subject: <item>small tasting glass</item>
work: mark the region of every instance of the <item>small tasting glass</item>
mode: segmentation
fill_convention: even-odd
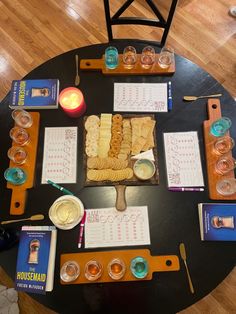
[[[8,153],[7,154],[9,159],[13,161],[13,162],[17,164],[21,164],[25,163],[25,162],[27,158],[27,153],[23,147],[12,146],[8,151]]]
[[[87,262],[85,266],[85,277],[90,281],[95,281],[101,277],[103,271],[103,267],[102,266],[98,261],[94,260],[91,260]]]
[[[113,47],[114,46],[110,46],[106,48],[105,53],[105,64],[108,69],[115,69],[118,65],[118,58],[119,56],[117,48]]]
[[[33,122],[33,121],[32,117],[30,113],[22,109],[15,109],[12,113],[12,117],[17,125],[20,127],[24,128],[28,128],[32,126]]]
[[[234,140],[230,137],[228,136],[224,136],[226,137],[219,138],[214,144],[214,152],[218,155],[222,155],[228,153],[230,151],[231,151],[235,144]]]
[[[173,61],[174,59],[174,52],[173,48],[167,46],[162,48],[160,54],[159,53],[158,63],[160,67],[164,69],[169,67]]]
[[[224,175],[233,170],[236,166],[236,160],[234,158],[227,156],[223,156],[217,160],[215,165],[215,169],[218,174]]]
[[[147,46],[143,48],[141,56],[141,64],[144,69],[150,69],[153,65],[155,61],[155,49],[151,46]]]
[[[234,178],[228,178],[220,180],[216,183],[216,189],[219,194],[226,196],[232,195],[236,193],[236,179]]]
[[[60,273],[60,277],[62,281],[66,282],[70,282],[76,280],[80,274],[80,268],[76,261],[69,261],[67,262],[65,262],[61,268]]]
[[[124,275],[126,270],[126,267],[123,261],[124,260],[122,260],[118,258],[113,258],[109,263],[107,269],[108,269],[108,273],[111,278],[115,280],[117,280],[121,279]]]
[[[232,123],[230,119],[226,117],[223,117],[213,122],[210,128],[210,132],[213,136],[218,137],[224,136],[229,129],[231,127]]]
[[[20,185],[24,183],[26,181],[27,177],[27,176],[24,170],[20,168],[15,167],[17,168],[12,167],[14,168],[9,168],[5,170],[4,175],[5,179],[10,183],[14,185]]]
[[[21,146],[23,146],[27,144],[29,140],[29,135],[27,131],[23,128],[19,127],[13,127],[10,131],[10,136],[15,143]]]
[[[130,269],[132,273],[136,278],[141,279],[146,277],[148,273],[148,264],[147,260],[142,257],[138,257],[140,256],[136,257],[131,260]]]
[[[137,60],[137,54],[136,49],[132,46],[128,46],[124,49],[123,54],[123,61],[124,67],[128,69],[132,69],[134,67]]]

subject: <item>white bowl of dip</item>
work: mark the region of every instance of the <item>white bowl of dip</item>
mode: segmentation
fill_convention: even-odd
[[[77,225],[81,220],[84,214],[84,208],[83,204],[80,200],[80,199],[75,196],[69,195],[66,195],[59,197],[52,205],[49,210],[49,217],[53,224],[60,229],[67,230],[71,229]]]
[[[134,164],[133,170],[136,177],[141,180],[148,180],[152,178],[154,176],[156,169],[154,162],[148,159],[138,159]]]

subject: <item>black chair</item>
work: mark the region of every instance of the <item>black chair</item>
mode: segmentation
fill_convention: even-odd
[[[110,11],[110,0],[104,0],[104,5],[106,21],[108,36],[109,42],[120,39],[113,39],[112,25],[119,25],[132,24],[152,26],[163,29],[164,30],[160,41],[154,44],[158,43],[162,48],[165,44],[174,14],[178,0],[170,0],[172,1],[169,9],[167,18],[165,19],[157,7],[153,2],[153,0],[144,0],[150,7],[157,18],[158,19],[152,19],[137,17],[121,17],[121,14],[131,5],[134,0],[126,0],[125,2],[112,17]],[[112,0],[115,1],[117,0]]]

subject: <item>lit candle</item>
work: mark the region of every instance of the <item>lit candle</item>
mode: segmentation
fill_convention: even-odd
[[[62,108],[65,112],[67,114],[71,117],[77,118],[78,117],[84,114],[86,110],[86,106],[82,92],[77,88],[73,87],[68,87],[61,91],[59,97],[59,102]]]

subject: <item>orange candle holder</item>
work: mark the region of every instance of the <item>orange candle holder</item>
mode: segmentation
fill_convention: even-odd
[[[86,109],[86,104],[84,100],[84,97],[82,93],[78,88],[73,87],[69,87],[64,89],[60,92],[59,99],[59,103],[61,107],[67,115],[73,118],[77,118],[81,116],[85,113]]]

